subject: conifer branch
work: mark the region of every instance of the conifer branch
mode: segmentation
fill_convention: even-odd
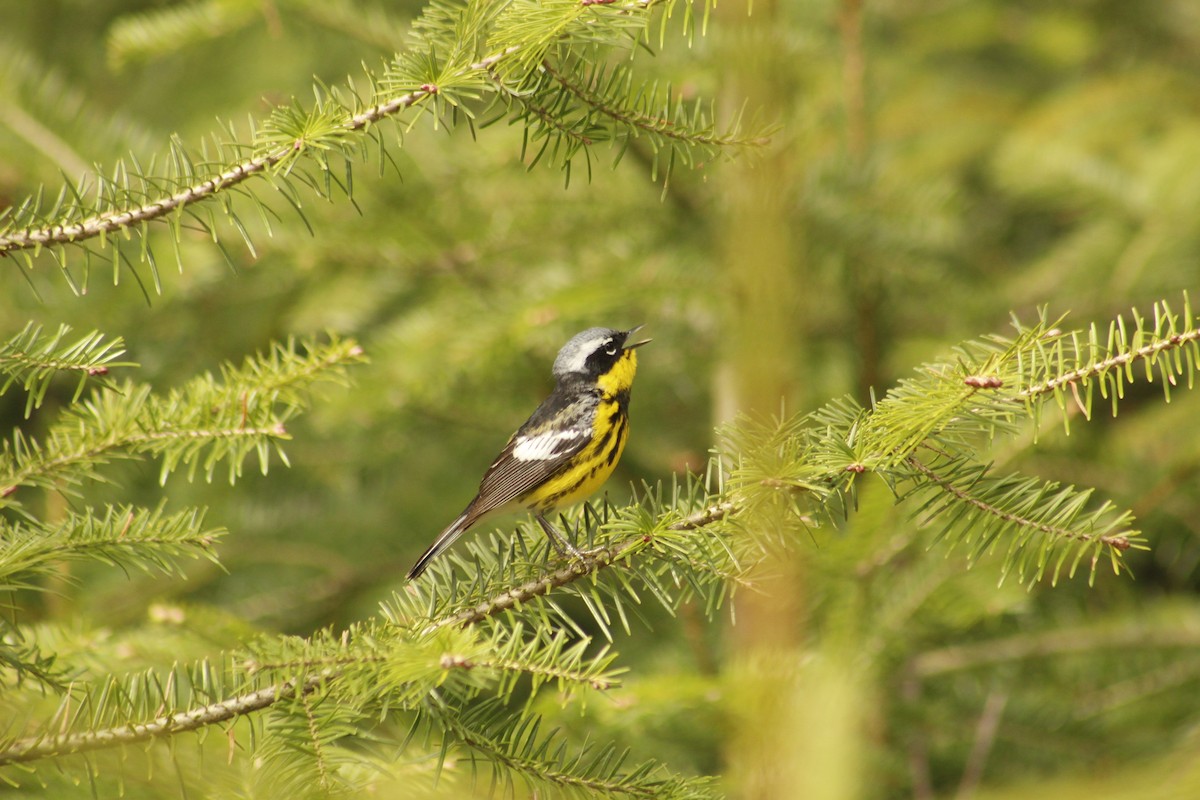
[[[330,768],[326,754],[320,725],[313,710],[311,700],[311,693],[301,692],[299,698],[303,709],[306,727],[312,752],[316,765],[320,789],[325,792],[329,792],[331,785]]]
[[[72,344],[59,349],[59,345],[72,329],[64,323],[52,337],[43,336],[41,327],[30,321],[21,333],[0,345],[0,373],[7,373],[10,377],[0,390],[0,395],[13,382],[33,373],[48,372],[81,372],[91,376],[107,374],[115,359],[124,354],[123,340],[119,337],[105,343],[103,334],[93,331]]]
[[[45,686],[60,690],[65,689],[69,676],[55,654],[45,652],[36,641],[18,626],[0,616],[0,666],[10,670],[11,679],[6,685],[6,691],[21,687],[24,680],[31,678]]]
[[[189,509],[167,515],[164,502],[154,509],[109,506],[101,514],[90,508],[68,514],[66,519],[57,524],[0,520],[0,541],[4,542],[0,562],[0,583],[8,588],[29,585],[29,575],[47,572],[53,565],[68,559],[84,558],[121,566],[132,565],[146,569],[153,567],[169,574],[177,571],[174,562],[183,555],[204,557],[215,561],[214,544],[224,533],[223,529],[205,528],[203,510]]]
[[[606,797],[620,796],[653,798],[662,797],[657,788],[629,787],[619,783],[577,776],[561,769],[556,769],[540,763],[530,763],[506,751],[503,744],[459,723],[449,714],[442,718],[446,728],[452,731],[457,740],[471,749],[486,754],[489,759],[517,772],[535,776],[541,782],[577,789],[585,789],[595,792],[602,792]]]
[[[1083,564],[1093,581],[1101,553],[1106,553],[1115,571],[1123,569],[1123,553],[1144,543],[1130,527],[1132,515],[1106,502],[1088,510],[1091,492],[1018,475],[995,477],[977,455],[979,437],[1017,431],[1021,407],[1035,423],[1049,394],[1063,406],[1073,400],[1088,418],[1096,389],[1116,406],[1126,384],[1139,378],[1132,366],[1142,363],[1147,383],[1159,380],[1168,401],[1171,387],[1182,381],[1191,387],[1200,368],[1200,335],[1185,292],[1182,314],[1174,314],[1166,302],[1155,303],[1152,321],[1134,311],[1131,326],[1120,316],[1110,323],[1105,341],[1094,324],[1089,330],[1064,334],[1044,317],[1032,328],[1019,325],[1016,338],[990,336],[955,347],[954,359],[921,367],[918,378],[904,379],[869,409],[849,400],[836,401],[810,415],[766,424],[745,421],[728,432],[727,462],[735,465],[727,480],[734,500],[749,517],[771,507],[803,520],[807,509],[816,517],[837,518],[850,510],[856,476],[869,472],[879,476],[903,499],[902,483],[910,482],[912,493],[930,492],[933,496],[920,511],[929,523],[943,525],[941,536],[973,544],[972,559],[993,550],[1000,536],[1006,537],[1003,574],[1016,566],[1023,579],[1074,573]],[[915,452],[924,448],[940,454],[950,466],[950,474],[922,462]]]
[[[40,735],[16,740],[0,747],[0,766],[142,742],[223,723],[311,693],[321,686],[339,680],[347,667],[385,662],[387,655],[374,653],[356,654],[267,662],[245,661],[243,667],[249,675],[274,670],[322,668],[317,673],[285,681],[275,686],[248,692],[192,710],[158,717],[148,721],[59,736]],[[464,626],[479,622],[617,562],[647,542],[647,537],[637,535],[613,545],[586,552],[582,560],[501,594],[488,602],[438,621],[424,629],[422,636],[452,625]],[[512,660],[458,658],[452,655],[442,657],[442,669],[470,669],[475,666],[519,671],[545,678],[573,681],[602,690],[611,687],[611,680],[602,674],[534,667]]]
[[[724,519],[737,513],[738,509],[737,505],[731,501],[724,501],[703,509],[667,526],[667,530],[678,531],[694,530]]]
[[[200,376],[178,390],[162,395],[153,393],[149,387],[128,382],[94,396],[53,425],[44,443],[27,439],[18,432],[0,447],[0,506],[19,504],[13,497],[22,485],[67,490],[87,478],[96,477],[94,469],[112,460],[145,454],[161,456],[163,475],[185,464],[193,472],[202,464],[210,478],[219,462],[227,459],[231,478],[238,476],[244,458],[256,451],[262,468],[268,464],[269,445],[288,438],[285,422],[307,402],[303,391],[318,380],[343,380],[343,366],[362,361],[362,349],[352,341],[336,340],[326,344],[307,343],[300,354],[294,341],[248,360],[240,369],[226,365],[222,371],[223,384],[210,375]]]
[[[278,660],[246,660],[241,665],[248,676],[272,671],[312,673],[282,682],[274,686],[242,693],[192,710],[156,717],[151,720],[58,736],[39,735],[16,740],[0,747],[0,766],[142,742],[220,724],[314,692],[318,687],[344,680],[347,670],[386,662],[390,657],[385,650],[370,649],[366,651]],[[494,657],[495,647],[476,655],[456,655],[453,647],[440,657],[439,666],[443,670],[484,668],[533,675],[536,681],[559,680],[605,690],[612,686],[611,674],[604,670],[608,661],[603,655],[591,658],[585,667],[580,662],[584,652],[580,647],[569,650],[567,663],[580,665],[578,669],[556,664],[568,639],[562,638],[548,644],[545,652],[514,649],[515,657]],[[452,626],[466,626],[480,622],[618,562],[650,541],[646,534],[624,538],[615,544],[585,552],[584,558],[535,580],[529,581],[474,607],[446,617],[425,628],[421,636]],[[376,636],[367,636],[369,642],[376,642]]]
[[[576,152],[613,133],[593,124],[593,116],[602,115],[613,125],[669,141],[671,159],[692,160],[687,148],[714,148],[760,144],[762,140],[717,134],[699,106],[691,114],[680,104],[661,118],[642,109],[656,100],[656,92],[637,91],[626,79],[595,85],[607,73],[595,70],[588,79],[574,80],[559,67],[553,69],[565,104],[568,88],[589,111],[572,123],[556,102],[540,102],[526,92],[529,75],[549,84],[540,67],[553,47],[565,57],[580,46],[626,47],[645,32],[655,0],[635,0],[618,4],[577,2],[487,8],[473,4],[432,3],[413,25],[414,48],[400,54],[380,78],[369,74],[373,104],[364,108],[352,86],[348,102],[344,90],[316,86],[317,102],[312,107],[278,106],[245,143],[231,128],[210,142],[217,156],[198,158],[172,138],[164,170],[143,169],[135,157],[117,164],[110,176],[97,173],[61,187],[57,200],[43,208],[41,192],[0,214],[0,258],[21,253],[27,268],[42,249],[48,249],[72,287],[80,291],[66,266],[68,245],[97,254],[84,243],[99,238],[98,251],[110,248],[114,275],[132,264],[121,248],[126,239],[140,239],[140,260],[149,264],[157,288],[161,281],[148,236],[151,223],[168,222],[177,241],[188,219],[220,245],[215,214],[195,211],[197,205],[214,199],[253,254],[254,246],[229,197],[242,194],[263,207],[255,192],[245,187],[252,177],[264,177],[303,218],[294,186],[296,180],[328,198],[334,184],[350,194],[350,161],[367,153],[368,147],[355,145],[361,132],[378,142],[384,159],[382,139],[369,128],[430,100],[439,123],[460,112],[473,119],[472,104],[489,91],[510,95],[527,110],[526,127],[535,137],[547,129],[572,144],[552,152],[567,170]],[[330,152],[345,158],[348,179],[344,183],[331,178]],[[188,29],[200,37],[209,33],[186,13]],[[304,158],[320,167],[316,175],[305,172]],[[664,24],[676,0],[664,0]],[[494,49],[491,55],[479,59],[479,47]],[[690,7],[684,25],[695,25]],[[619,96],[622,91],[636,94],[632,101]]]
[[[238,717],[268,708],[280,702],[309,695],[332,676],[327,671],[298,681],[293,680],[190,710],[156,718],[147,722],[135,722],[98,730],[55,736],[40,736],[14,740],[0,749],[0,766],[36,761],[44,758],[62,756],[145,742],[165,736],[196,730],[230,721]]]
[[[54,376],[58,374],[77,374],[79,378],[73,401],[78,399],[89,378],[106,376],[111,368],[133,366],[132,362],[116,361],[125,353],[123,340],[119,337],[106,341],[103,334],[94,331],[73,342],[64,342],[72,328],[64,324],[52,335],[44,334],[41,327],[31,322],[22,331],[5,342],[0,342],[0,396],[14,384],[21,383],[28,395],[25,412],[27,417],[40,406]]]
[[[1116,368],[1125,367],[1142,360],[1152,360],[1161,353],[1181,348],[1193,342],[1200,342],[1200,327],[1181,333],[1175,334],[1129,351],[1118,353],[1104,359],[1064,373],[1041,383],[1024,388],[1017,394],[1020,399],[1031,399],[1054,392],[1061,387],[1086,381],[1103,375]]]
[[[546,127],[552,129],[562,136],[572,140],[580,146],[589,146],[593,144],[593,140],[579,131],[563,120],[563,115],[554,113],[549,109],[536,103],[530,98],[523,98],[517,97],[522,106],[527,109]]]
[[[931,482],[961,501],[977,509],[1006,523],[1035,530],[1053,537],[1088,543],[1099,542],[1120,551],[1128,550],[1132,545],[1127,534],[1092,536],[1084,532],[1055,526],[1020,516],[979,499],[940,475],[914,456],[909,456],[906,460],[908,464],[928,478]]]
[[[733,133],[718,134],[715,128],[707,127],[697,130],[691,130],[668,117],[652,115],[634,107],[620,106],[602,93],[595,90],[595,84],[604,81],[604,73],[597,73],[591,80],[589,86],[574,80],[568,74],[555,68],[549,61],[543,61],[542,68],[551,78],[586,106],[627,128],[693,146],[701,145],[713,147],[742,146],[761,146],[768,140],[761,136],[742,138]]]
[[[376,654],[357,653],[345,655],[323,656],[275,661],[260,661],[256,659],[245,659],[241,665],[248,675],[273,672],[311,672],[318,669],[323,670],[329,678],[337,677],[342,668],[375,664],[386,663],[389,658],[384,654]]]
[[[29,228],[0,236],[0,258],[21,250],[78,242],[123,230],[143,223],[157,220],[239,185],[251,177],[267,172],[304,149],[306,143],[301,138],[263,154],[243,161],[213,176],[132,208],[111,210],[68,225],[55,225],[39,229]],[[436,86],[426,86],[352,115],[341,125],[345,132],[357,131],[406,109],[424,98],[437,94]]]
[[[181,429],[174,426],[148,430],[140,426],[93,437],[84,430],[76,437],[62,429],[64,434],[54,440],[52,448],[27,450],[20,446],[13,448],[15,457],[11,457],[7,447],[0,454],[0,501],[11,497],[23,486],[50,486],[59,478],[78,481],[89,468],[115,458],[128,457],[139,450],[148,449],[166,450],[178,446],[194,447],[210,444],[238,449],[246,444],[275,439],[285,439],[289,435],[281,421],[261,426],[249,426]],[[137,417],[149,427],[153,417],[143,414]]]
[[[30,228],[0,236],[0,258],[17,251],[58,244],[73,243],[118,231],[140,223],[156,220],[193,203],[241,183],[248,178],[267,169],[290,155],[289,150],[280,150],[273,154],[247,160],[213,177],[132,209],[114,209],[70,225],[56,225],[39,229]]]
[[[557,668],[551,665],[534,665],[511,659],[478,658],[474,659],[445,656],[441,663],[446,668],[474,669],[479,668],[534,676],[540,680],[582,684],[599,691],[603,691],[613,688],[614,681],[606,677],[594,675],[587,671],[564,668]]]
[[[595,573],[619,561],[649,542],[650,536],[638,535],[620,541],[613,545],[597,548],[583,552],[583,556],[558,569],[500,593],[473,607],[434,622],[425,629],[426,633],[451,625],[470,625],[511,609],[584,577]]]
[[[562,669],[547,665],[537,665],[514,659],[466,656],[447,653],[440,658],[440,666],[445,670],[458,669],[466,670],[485,669],[537,676],[537,678],[583,684],[598,690],[608,690],[614,685],[611,679],[593,674],[586,670]],[[354,654],[282,661],[261,662],[250,659],[242,664],[250,675],[267,672],[284,672],[311,671],[318,668],[325,670],[326,679],[339,678],[340,668],[388,663],[388,654]]]
[[[431,84],[425,84],[421,88],[405,94],[384,103],[379,104],[351,116],[344,125],[345,131],[356,131],[383,120],[412,106],[420,100],[438,94],[438,86]]]
[[[459,743],[490,761],[522,777],[531,788],[543,784],[577,792],[584,790],[608,797],[655,798],[715,798],[710,778],[680,778],[659,773],[658,765],[653,761],[645,762],[631,769],[622,768],[628,753],[621,753],[613,743],[598,747],[585,746],[577,753],[568,756],[563,746],[555,746],[555,732],[542,736],[538,722],[508,718],[497,722],[489,718],[495,702],[468,709],[449,708],[435,699],[434,707],[438,725]]]

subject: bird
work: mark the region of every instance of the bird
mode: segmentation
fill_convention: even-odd
[[[555,388],[511,437],[484,474],[477,493],[460,515],[440,533],[409,571],[407,578],[413,581],[425,571],[431,561],[452,545],[464,532],[488,516],[525,509],[533,515],[560,556],[580,558],[582,554],[547,520],[547,515],[589,497],[608,479],[619,461],[629,433],[629,408],[631,388],[637,369],[637,349],[651,340],[629,341],[643,325],[624,330],[594,326],[575,335],[563,345],[552,365]]]

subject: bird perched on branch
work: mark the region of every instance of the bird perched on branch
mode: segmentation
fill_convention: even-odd
[[[628,341],[643,325],[625,331],[609,328],[591,328],[572,337],[560,350],[552,367],[557,386],[510,439],[483,476],[478,492],[464,510],[437,538],[407,574],[410,580],[420,576],[431,562],[469,528],[490,515],[523,509],[532,513],[560,555],[582,556],[548,519],[547,515],[589,497],[608,479],[618,463],[628,435],[630,394],[637,367],[637,349],[651,340]]]

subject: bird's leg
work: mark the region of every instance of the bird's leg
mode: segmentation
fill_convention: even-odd
[[[537,513],[535,517],[557,552],[564,557],[573,557],[577,559],[583,559],[583,555],[560,531],[541,514]]]

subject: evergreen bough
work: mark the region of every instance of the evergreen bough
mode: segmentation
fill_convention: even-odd
[[[542,697],[569,705],[618,686],[623,670],[610,642],[635,625],[648,602],[672,612],[692,601],[712,616],[803,530],[834,529],[854,513],[863,482],[877,478],[949,549],[962,546],[974,561],[998,553],[1000,576],[1031,582],[1124,567],[1126,551],[1145,546],[1128,511],[1092,501],[1090,491],[992,468],[985,455],[995,438],[1038,427],[1051,402],[1067,428],[1103,400],[1114,415],[1127,386],[1137,379],[1191,387],[1198,364],[1200,328],[1185,295],[1181,312],[1161,301],[1152,312],[1073,332],[1046,316],[1009,337],[987,336],[920,370],[867,408],[847,398],[794,418],[741,421],[727,429],[705,475],[645,488],[629,507],[589,506],[570,522],[585,558],[558,561],[536,529],[480,535],[434,565],[429,578],[398,591],[377,618],[305,637],[247,636],[227,655],[118,672],[85,656],[90,643],[68,632],[6,619],[2,624],[0,774],[7,782],[90,780],[173,764],[183,785],[206,785],[213,771],[263,796],[351,796],[381,779],[472,781],[501,793],[517,785],[554,796],[717,797],[714,779],[679,775],[654,760],[635,760],[617,744],[576,743],[544,721]],[[612,49],[631,51],[665,35],[673,15],[688,35],[709,12],[688,2],[434,2],[414,25],[412,46],[381,71],[345,87],[316,86],[313,103],[285,105],[240,135],[232,125],[197,151],[173,140],[164,157],[143,164],[136,158],[63,187],[52,201],[39,194],[4,212],[0,253],[29,276],[47,253],[74,290],[85,292],[94,264],[108,264],[114,280],[145,267],[160,290],[158,227],[166,231],[181,270],[184,228],[200,230],[222,248],[232,231],[254,252],[250,209],[268,233],[278,208],[267,200],[272,189],[303,218],[303,194],[353,196],[353,166],[371,156],[384,170],[407,128],[425,114],[438,126],[520,124],[528,161],[591,165],[597,144],[612,142],[617,158],[635,141],[649,148],[656,177],[762,140],[762,126],[716,128],[711,105],[684,106],[672,90],[641,81],[630,63],[604,60]],[[288,422],[307,408],[314,383],[340,380],[363,353],[352,340],[291,342],[165,393],[117,376],[125,344],[94,332],[73,341],[66,327],[50,335],[32,324],[0,346],[0,393],[23,389],[26,417],[35,415],[57,375],[77,381],[71,403],[38,436],[15,431],[0,451],[0,587],[35,590],[66,559],[177,575],[183,559],[214,559],[222,528],[207,526],[203,508],[79,507],[55,520],[41,519],[27,497],[50,491],[73,497],[117,460],[157,460],[163,480],[173,473],[238,481],[248,458],[263,471],[284,453]],[[193,30],[226,6],[201,3],[122,29],[114,39],[114,61],[136,56],[139,32]],[[911,666],[920,678],[998,657],[996,650],[933,651]],[[1014,653],[1055,647],[1037,637],[1011,642]],[[182,620],[203,610],[163,608],[157,613]],[[396,140],[383,133],[384,120],[400,121]]]
[[[551,690],[564,705],[619,686],[622,670],[615,650],[597,642],[574,614],[585,608],[591,628],[610,641],[636,623],[646,602],[673,612],[690,600],[714,615],[739,585],[751,584],[767,553],[788,543],[779,534],[834,525],[852,512],[860,482],[877,477],[948,547],[966,547],[972,560],[998,552],[1000,573],[1031,582],[1084,572],[1093,580],[1101,562],[1120,572],[1127,549],[1145,546],[1127,511],[1091,501],[1090,492],[1026,476],[995,473],[982,457],[992,439],[1038,424],[1047,404],[1059,405],[1062,420],[1091,416],[1097,395],[1115,412],[1127,384],[1137,379],[1191,385],[1200,360],[1200,329],[1185,296],[1181,313],[1160,302],[1149,320],[1138,315],[1073,332],[1044,317],[1011,337],[991,336],[963,344],[945,361],[924,366],[867,409],[845,399],[793,419],[741,422],[728,429],[705,477],[692,477],[673,487],[648,486],[630,507],[588,507],[572,524],[585,558],[562,562],[534,526],[475,538],[433,566],[430,577],[397,591],[379,618],[305,638],[263,636],[225,657],[120,675],[88,675],[37,648],[30,630],[13,628],[1,651],[13,681],[3,696],[10,724],[0,741],[0,764],[103,771],[111,750],[223,728],[271,774],[280,792],[354,793],[385,772],[412,768],[412,752],[428,752],[439,763],[467,758],[476,781],[572,796],[715,797],[711,780],[678,776],[654,761],[633,762],[616,745],[573,745],[543,723],[534,699]],[[17,439],[0,460],[6,507],[20,511],[18,496],[36,487],[64,490],[97,477],[113,458],[158,458],[164,475],[179,470],[213,477],[220,462],[235,481],[246,458],[256,454],[264,468],[314,381],[336,378],[361,355],[351,341],[282,347],[164,396],[129,383],[98,387],[52,428],[47,444]],[[55,526],[33,520],[5,522],[0,572],[16,588],[65,558],[84,558],[175,574],[180,557],[213,557],[219,530],[206,528],[198,508],[170,514],[160,508],[86,510]],[[0,363],[8,374],[31,369],[24,355]],[[920,669],[946,669],[928,655]]]
[[[276,195],[312,229],[302,209],[307,191],[329,200],[341,194],[353,200],[354,165],[373,158],[382,172],[397,165],[388,148],[404,146],[404,133],[427,116],[435,127],[482,127],[505,120],[523,126],[525,155],[531,166],[546,158],[562,168],[567,181],[580,158],[589,172],[599,144],[611,144],[617,161],[634,141],[648,150],[654,176],[665,181],[675,168],[696,166],[729,151],[763,144],[764,126],[755,122],[744,133],[740,115],[721,130],[711,103],[687,103],[670,87],[639,79],[630,58],[637,49],[666,39],[670,18],[682,19],[682,31],[690,40],[697,25],[693,0],[577,0],[482,2],[475,0],[433,0],[413,24],[409,46],[383,68],[340,86],[314,85],[312,102],[280,105],[264,120],[250,120],[243,132],[230,122],[196,149],[174,138],[165,153],[146,162],[134,155],[110,168],[64,184],[52,200],[40,192],[0,213],[0,258],[9,258],[30,281],[39,257],[47,253],[74,292],[86,291],[93,269],[104,264],[116,282],[128,271],[148,293],[143,270],[156,292],[162,292],[161,244],[151,231],[165,226],[178,270],[185,269],[180,246],[187,230],[209,236],[229,261],[225,241],[232,233],[254,255],[254,230],[269,232],[280,211],[267,197]],[[200,4],[185,12],[165,11],[176,23],[193,27],[224,4]],[[613,50],[627,52],[624,61],[605,62]],[[656,12],[662,23],[654,36],[652,24]]]

